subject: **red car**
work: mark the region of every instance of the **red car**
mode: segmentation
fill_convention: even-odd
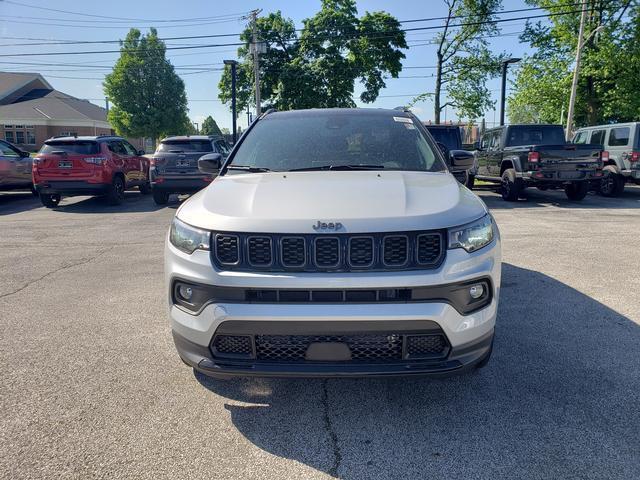
[[[151,193],[149,178],[149,160],[144,156],[144,151],[139,151],[121,137],[113,136],[55,137],[46,141],[33,161],[32,173],[34,186],[44,206],[50,208],[56,207],[63,196],[92,195],[101,195],[106,197],[109,203],[113,205],[120,204],[124,199],[125,190],[137,187],[143,195]]]

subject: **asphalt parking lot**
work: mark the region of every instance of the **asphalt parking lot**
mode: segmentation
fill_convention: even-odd
[[[478,192],[494,213],[503,237],[503,283],[494,356],[486,369],[452,379],[270,380],[259,379],[214,381],[193,373],[183,365],[174,351],[166,315],[162,260],[164,236],[178,203],[159,209],[150,198],[131,192],[123,206],[107,207],[101,199],[67,198],[58,210],[45,210],[29,193],[0,194],[0,478],[289,478],[445,478],[468,479],[527,478],[640,478],[640,187],[627,187],[623,198],[611,199],[590,195],[581,204],[568,203],[563,193],[532,191],[528,200],[509,205],[489,190]]]

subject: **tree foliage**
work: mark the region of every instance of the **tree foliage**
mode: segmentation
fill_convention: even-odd
[[[384,12],[368,12],[358,18],[355,0],[322,0],[321,10],[311,18],[303,20],[303,30],[298,33],[292,20],[284,17],[279,10],[257,20],[258,38],[266,45],[266,52],[260,55],[261,85],[261,98],[266,105],[282,110],[319,107],[351,107],[356,105],[353,99],[356,80],[361,82],[363,90],[360,96],[361,101],[368,103],[375,101],[388,76],[396,78],[401,70],[401,60],[405,57],[401,50],[407,47],[404,34],[395,18]],[[253,61],[249,47],[252,37],[251,28],[247,28],[240,37],[246,44],[238,49],[239,64],[237,70],[237,105],[240,112],[253,102],[254,77],[253,72]],[[219,98],[226,103],[231,100],[231,72],[227,65],[221,79]]]
[[[638,73],[640,65],[640,7],[637,3],[626,0],[589,0],[585,38],[588,39],[583,48],[574,119],[576,126],[625,121],[640,120],[640,77]],[[535,51],[521,62],[508,103],[508,114],[511,122],[547,122],[560,123],[562,111],[567,112],[572,80],[580,18],[580,11],[569,14],[552,16],[550,25],[541,23],[527,25],[521,40],[529,43]],[[529,0],[530,4],[555,12],[566,10],[565,0]],[[601,31],[593,33],[601,25]]]
[[[436,124],[440,123],[442,111],[447,107],[453,107],[460,118],[467,118],[473,121],[482,116],[486,110],[495,107],[486,84],[488,79],[498,74],[503,56],[493,54],[489,51],[487,38],[498,33],[498,27],[492,22],[501,6],[501,0],[443,0],[447,7],[447,17],[444,22],[443,30],[436,35],[435,42],[437,46],[436,58],[435,87],[434,92],[425,93],[413,99],[412,103],[429,98],[434,98],[434,119]],[[443,92],[447,95],[446,102],[442,101]]]
[[[120,54],[112,72],[106,76],[103,84],[105,93],[113,105],[107,118],[118,134],[131,137],[149,137],[155,140],[165,134],[184,133],[190,124],[187,114],[187,101],[184,84],[180,77],[175,73],[174,68],[165,56],[165,44],[158,38],[156,30],[152,28],[147,35],[142,35],[139,30],[132,28],[121,43]]]
[[[201,130],[201,134],[206,135],[216,135],[221,136],[222,132],[216,122],[211,116],[207,116],[202,123]]]

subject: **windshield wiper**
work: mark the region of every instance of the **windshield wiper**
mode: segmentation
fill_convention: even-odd
[[[271,169],[264,167],[259,167],[243,165],[232,165],[234,164],[227,166],[227,170],[239,170],[246,171],[252,173],[271,172]]]
[[[353,165],[328,165],[308,167],[298,168],[293,169],[289,170],[290,172],[303,171],[312,171],[335,170],[377,170],[386,168],[382,165],[351,164]]]

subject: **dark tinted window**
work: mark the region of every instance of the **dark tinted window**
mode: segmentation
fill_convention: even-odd
[[[426,128],[436,141],[441,143],[445,145],[449,150],[461,149],[461,136],[458,128],[430,128],[428,125]]]
[[[158,152],[169,152],[173,151],[180,152],[212,152],[213,150],[212,145],[210,140],[170,140],[161,142],[158,148]]]
[[[121,141],[112,141],[107,144],[109,145],[108,146],[109,150],[119,155],[127,155],[127,152],[124,146]]]
[[[608,146],[625,146],[628,144],[629,140],[630,131],[629,127],[621,127],[617,128],[612,128],[609,133]]]
[[[214,143],[217,151],[223,155],[227,155],[228,154],[230,150],[227,144],[224,140],[216,140]]]
[[[279,171],[327,166],[358,165],[373,165],[391,169],[426,171],[443,171],[446,167],[434,153],[434,149],[410,117],[403,116],[383,115],[377,112],[328,111],[289,114],[273,114],[257,122],[242,142],[233,158],[232,164],[267,168]]]
[[[589,131],[583,131],[576,134],[573,140],[573,143],[578,144],[586,144],[587,142],[588,135]]]
[[[599,145],[604,145],[606,130],[594,130],[591,137],[590,144]]]
[[[77,154],[90,155],[99,153],[100,149],[98,143],[93,141],[85,141],[80,140],[76,141],[47,141],[40,149],[39,153],[44,154],[51,153],[57,151],[63,151],[69,154]]]
[[[515,126],[509,128],[506,142],[507,146],[532,145],[561,145],[565,144],[564,131],[562,127],[558,126],[548,126],[529,125],[525,126]]]

